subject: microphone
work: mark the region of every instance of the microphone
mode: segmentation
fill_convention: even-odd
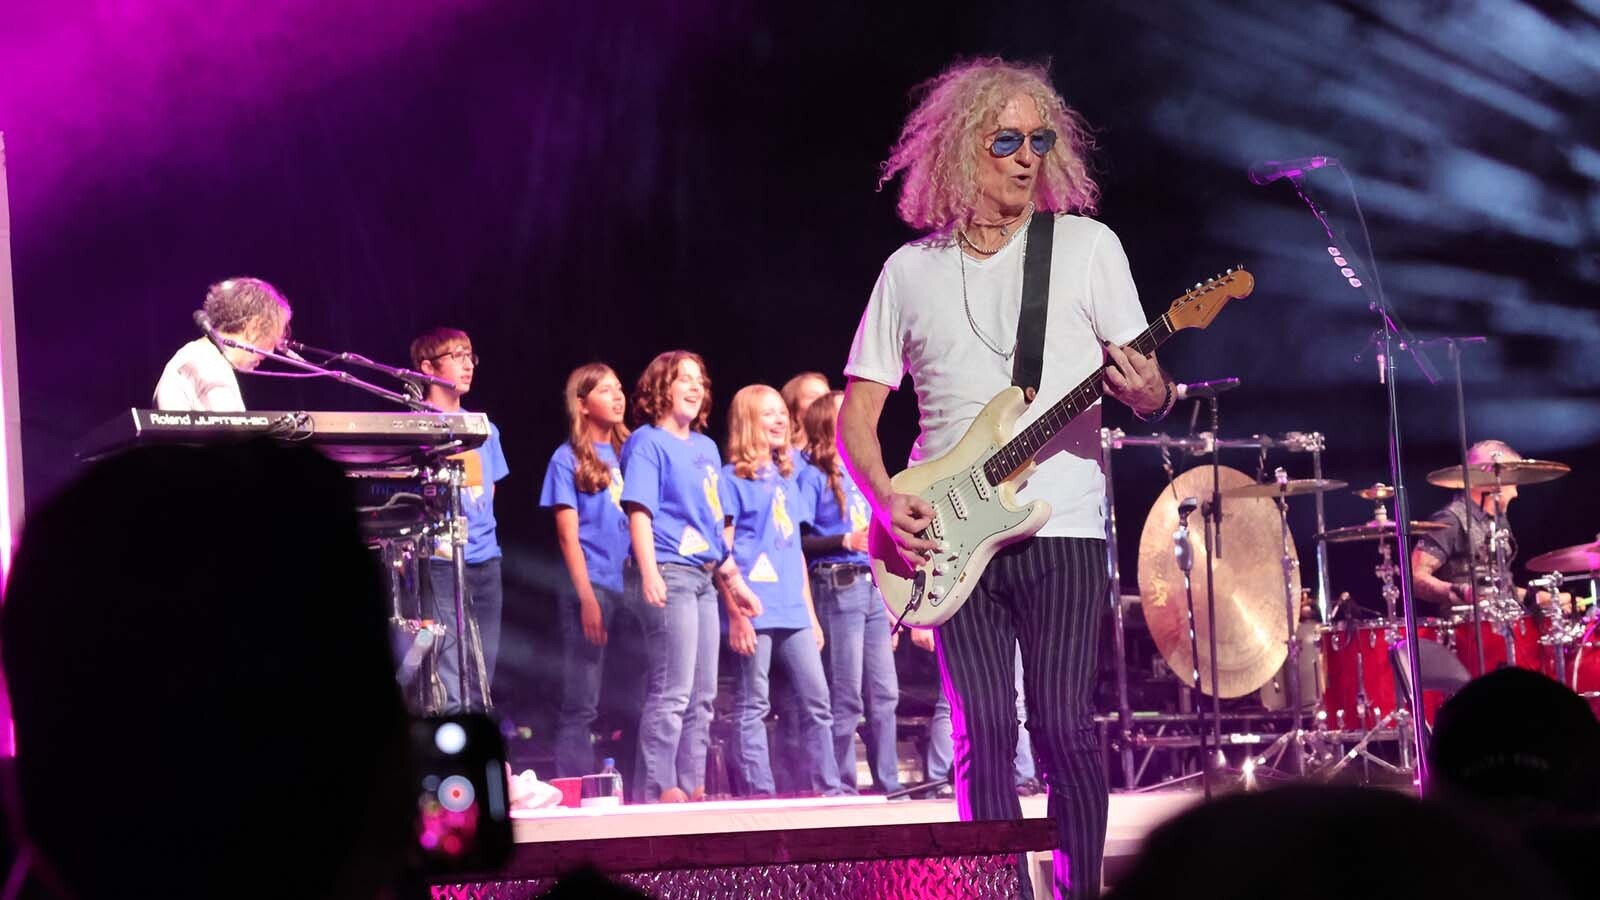
[[[1313,156],[1280,161],[1276,160],[1266,160],[1257,162],[1248,167],[1248,180],[1255,185],[1265,185],[1285,177],[1296,178],[1309,171],[1325,167],[1336,167],[1341,165],[1336,158],[1325,156]]]
[[[208,314],[202,309],[198,309],[193,312],[192,317],[195,324],[201,329],[204,334],[214,342],[218,342],[218,336]]]
[[[1225,378],[1188,384],[1179,383],[1174,386],[1175,396],[1180,400],[1192,398],[1213,398],[1223,392],[1239,387],[1241,383],[1240,378]]]

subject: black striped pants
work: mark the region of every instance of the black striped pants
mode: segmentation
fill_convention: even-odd
[[[1048,809],[1057,826],[1059,842],[1053,869],[1057,897],[1098,897],[1108,809],[1108,790],[1092,716],[1096,661],[1107,586],[1104,540],[1043,536],[1004,548],[990,563],[965,605],[937,631],[938,657],[945,690],[952,703],[955,788],[962,820],[1002,820],[1022,817],[1012,771],[1017,737],[1014,676],[1014,643],[1020,642],[1027,708],[1027,724],[1048,797]]]

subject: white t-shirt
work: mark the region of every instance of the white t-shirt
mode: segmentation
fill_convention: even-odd
[[[207,338],[202,337],[185,344],[166,364],[154,394],[155,407],[162,410],[241,412],[246,410],[235,371],[219,349]]]
[[[935,236],[904,245],[889,257],[873,290],[854,339],[845,374],[896,388],[909,373],[917,394],[921,431],[909,457],[912,464],[945,454],[959,441],[983,407],[1011,383],[1013,362],[992,351],[975,333],[966,313],[993,345],[1009,351],[1014,346],[1021,301],[1024,233],[988,260],[962,259],[960,248]],[[1103,364],[1103,341],[1127,344],[1148,326],[1124,252],[1115,234],[1103,224],[1080,216],[1060,215],[1055,223],[1043,368],[1039,395],[1016,424],[1019,432]],[[1036,456],[1038,470],[1018,489],[1021,500],[1045,499],[1053,511],[1040,535],[1091,538],[1104,536],[1104,479],[1100,456],[1100,406],[1098,402],[1049,441]],[[963,264],[968,302],[964,308],[962,281]]]

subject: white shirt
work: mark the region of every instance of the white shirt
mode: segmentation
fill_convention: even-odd
[[[1011,385],[1013,362],[992,351],[975,332],[967,314],[992,344],[1008,351],[1014,346],[1020,308],[1025,234],[1020,234],[990,260],[963,258],[958,246],[934,238],[906,244],[889,257],[873,290],[854,339],[845,374],[896,388],[909,373],[917,394],[921,431],[909,457],[912,464],[942,455],[958,443],[980,411],[998,393]],[[1120,241],[1109,228],[1091,219],[1063,214],[1056,218],[1040,393],[1016,424],[1019,432],[1103,364],[1103,340],[1125,345],[1148,326]],[[1053,512],[1040,535],[1068,537],[1105,537],[1104,480],[1100,457],[1100,406],[1098,402],[1049,441],[1036,456],[1037,470],[1019,489],[1020,500],[1046,499]],[[968,303],[963,304],[962,268]]]
[[[219,349],[208,338],[202,337],[187,343],[176,352],[166,365],[154,393],[154,401],[157,408],[163,410],[241,412],[246,410],[235,371]]]

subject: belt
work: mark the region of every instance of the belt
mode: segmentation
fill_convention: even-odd
[[[852,585],[861,577],[868,577],[870,573],[870,567],[859,563],[816,563],[811,568],[818,577],[828,579],[835,588],[843,588]]]

